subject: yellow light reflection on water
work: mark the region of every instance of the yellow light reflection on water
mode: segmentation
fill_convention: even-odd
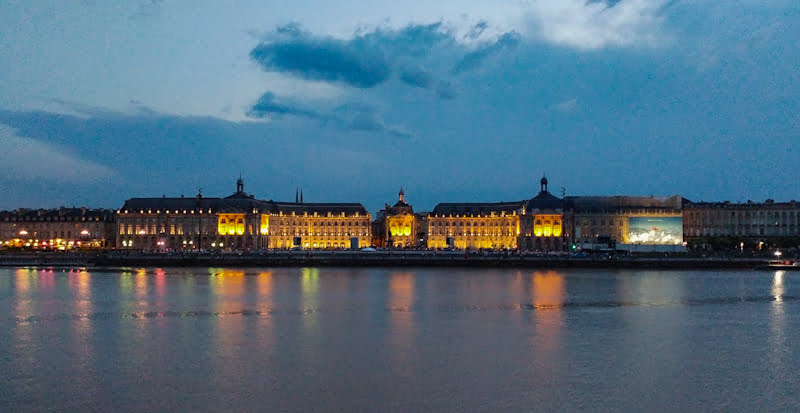
[[[413,372],[409,370],[412,358],[416,356],[415,345],[415,329],[413,307],[415,296],[415,278],[413,273],[399,271],[390,273],[388,286],[389,302],[389,321],[391,328],[388,333],[388,342],[395,360],[392,364],[394,373],[401,376],[410,376]]]
[[[536,271],[532,277],[532,298],[536,323],[536,335],[535,346],[544,358],[550,358],[560,345],[560,336],[563,325],[563,306],[565,298],[565,280],[563,274],[555,271]]]
[[[319,294],[319,270],[316,268],[301,268],[301,310],[305,313],[302,318],[304,327],[307,331],[315,331],[318,326]]]

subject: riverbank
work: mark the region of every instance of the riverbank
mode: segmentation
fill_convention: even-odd
[[[599,256],[580,257],[547,255],[491,254],[439,251],[378,251],[374,252],[352,251],[281,251],[247,254],[144,254],[100,253],[65,253],[5,254],[0,256],[0,266],[80,267],[452,267],[547,268],[624,268],[647,269],[753,269],[767,265],[768,260],[764,258],[706,258],[669,256],[661,257],[622,256],[616,257]]]

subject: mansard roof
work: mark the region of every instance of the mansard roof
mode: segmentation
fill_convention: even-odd
[[[521,207],[524,201],[518,201],[516,202],[482,203],[443,203],[437,204],[430,215],[476,215],[506,212],[511,213]]]
[[[369,215],[366,209],[361,203],[300,203],[274,202],[275,207],[274,212],[277,212],[301,214],[305,213],[312,214],[315,212],[319,215],[323,215],[328,213],[337,214],[345,213],[345,215],[354,215],[357,213],[361,215]]]
[[[539,210],[548,210],[564,209],[564,201],[561,199],[554,196],[544,189],[537,196],[527,201],[526,206],[526,211]],[[545,178],[543,180],[546,184]]]
[[[81,220],[104,221],[110,221],[114,219],[114,211],[107,209],[92,209],[83,207],[79,208],[73,207],[70,208],[63,207],[59,208],[47,209],[27,209],[23,208],[11,211],[0,211],[0,219],[7,221],[60,221],[64,220],[75,221]]]

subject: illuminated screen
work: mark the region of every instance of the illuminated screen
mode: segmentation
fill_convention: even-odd
[[[682,217],[631,217],[629,220],[629,230],[628,235],[630,243],[636,243],[654,245],[677,245],[683,243],[682,222]]]

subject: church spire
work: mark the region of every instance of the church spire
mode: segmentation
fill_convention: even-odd
[[[304,202],[303,199],[303,191],[304,190],[300,189],[300,203],[302,204]]]
[[[295,200],[296,205],[298,202],[299,204],[299,188],[296,187]]]

